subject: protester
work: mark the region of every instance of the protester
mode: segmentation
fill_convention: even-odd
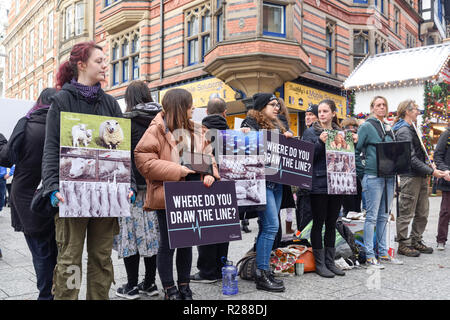
[[[362,190],[361,182],[359,178],[357,178],[357,195],[343,195],[343,216],[346,216],[348,212],[352,211],[355,212],[361,212]],[[353,133],[357,133],[359,125],[357,120],[353,118],[346,118],[341,122],[341,126],[344,130],[349,131]]]
[[[295,232],[292,228],[293,217],[296,207],[295,201],[293,196],[292,189],[290,185],[283,185],[283,193],[281,205],[280,209],[286,211],[285,230],[286,234],[292,234]],[[292,133],[290,129],[289,122],[289,113],[282,98],[277,98],[280,105],[280,109],[278,111],[278,118],[282,123],[284,127],[288,131]],[[281,223],[277,237],[278,241],[275,241],[275,243],[280,242],[282,235]]]
[[[395,139],[392,131],[389,125],[384,121],[388,114],[388,104],[386,98],[377,95],[371,102],[370,107],[371,114],[368,118],[358,129],[358,140],[355,157],[358,177],[361,181],[362,187],[362,191],[365,192],[366,210],[366,217],[364,225],[364,244],[367,258],[366,262],[373,268],[384,269],[384,266],[379,262],[397,264],[402,264],[403,262],[390,256],[388,250],[386,242],[387,226],[389,215],[389,209],[393,200],[394,190],[394,176],[390,177],[378,177],[377,163],[376,144],[382,142],[391,142]],[[378,249],[378,260],[376,257],[374,239],[375,226],[376,228],[376,241]],[[382,137],[378,132],[382,132]]]
[[[16,164],[15,176],[12,182],[10,198],[11,216],[11,224],[15,231],[23,233],[32,257],[33,264],[36,275],[37,287],[39,291],[38,300],[53,300],[52,287],[53,270],[56,264],[57,250],[55,238],[54,218],[37,215],[30,210],[31,201],[35,192],[41,181],[41,170],[45,136],[45,126],[47,114],[51,103],[52,96],[56,93],[56,89],[46,88],[40,94],[36,103],[21,120],[17,123],[12,135],[13,137],[14,131],[23,129],[22,121],[26,121],[21,140],[7,145],[15,156]]]
[[[416,103],[412,100],[406,100],[398,104],[396,122],[393,128],[395,135],[397,141],[409,141],[411,144],[411,170],[409,174],[404,174],[400,175],[400,180],[399,209],[396,223],[397,233],[397,241],[399,242],[398,253],[404,255],[412,257],[418,257],[421,253],[430,254],[433,252],[433,248],[426,246],[423,241],[423,234],[427,224],[429,212],[428,179],[428,175],[432,175],[437,178],[441,178],[445,176],[445,172],[433,168],[431,164],[415,127],[415,123],[420,112]],[[412,220],[412,226],[410,236],[408,236],[408,229]]]
[[[219,178],[217,167],[211,153],[211,147],[205,137],[206,128],[195,125],[191,119],[194,108],[191,93],[183,89],[171,89],[164,96],[162,101],[163,111],[156,116],[135,149],[135,161],[138,169],[147,181],[147,192],[143,210],[157,210],[160,233],[160,240],[157,258],[158,271],[165,293],[164,300],[192,300],[192,292],[189,286],[192,260],[192,247],[177,248],[176,265],[178,276],[178,289],[175,285],[173,277],[173,258],[175,249],[170,249],[166,217],[163,181],[202,180],[207,187],[211,186],[215,179],[214,177]],[[213,175],[200,175],[180,164],[180,159],[186,150],[203,150],[204,154],[210,155],[213,162]]]
[[[269,265],[270,257],[275,238],[279,229],[279,214],[283,191],[282,185],[277,183],[266,181],[266,209],[263,211],[258,211],[259,232],[256,242],[256,271],[255,280],[257,289],[275,292],[281,292],[286,291],[282,280],[275,279]],[[282,133],[288,138],[292,137],[292,132],[286,131],[278,117],[278,110],[280,106],[276,96],[270,93],[258,93],[253,96],[254,105],[253,109],[249,110],[246,117],[241,125],[241,130],[245,132],[252,130],[258,131],[263,129],[270,130],[276,130]]]
[[[297,198],[296,209],[296,213],[297,229],[296,236],[299,236],[301,231],[309,224],[312,219],[311,207],[310,198],[310,191],[306,189],[299,188],[296,194]],[[305,113],[305,124],[308,129],[314,122],[318,121],[318,105],[314,104],[310,104],[308,108]]]
[[[70,53],[70,58],[60,66],[57,75],[57,87],[59,91],[53,98],[52,104],[48,112],[42,170],[44,190],[44,195],[50,197],[52,205],[56,207],[65,200],[59,190],[60,120],[60,112],[70,112],[113,117],[122,117],[120,106],[114,98],[103,91],[100,82],[105,80],[107,69],[106,57],[101,48],[92,41],[75,44]],[[73,282],[74,271],[81,282],[81,274],[83,246],[86,238],[88,255],[87,268],[87,299],[109,299],[109,291],[114,278],[113,267],[111,259],[113,236],[119,232],[117,218],[104,217],[100,218],[60,218],[58,213],[55,217],[56,239],[58,246],[58,255],[56,268],[54,274],[54,287],[55,299],[69,299],[73,300],[78,298],[79,286],[66,285]],[[131,186],[135,190],[134,176],[131,172]],[[134,192],[130,190],[129,199],[134,198]]]
[[[136,299],[140,297],[139,293],[146,294],[150,296],[154,296],[158,295],[158,290],[155,282],[157,257],[159,234],[157,216],[155,211],[147,211],[143,209],[147,186],[145,180],[137,170],[134,159],[134,154],[132,151],[131,155],[133,172],[136,180],[137,190],[135,203],[131,206],[131,217],[120,217],[118,221],[120,231],[118,235],[114,237],[113,248],[118,251],[118,255],[119,259],[123,258],[125,267],[127,274],[127,283],[117,289],[116,295],[128,299]],[[161,105],[153,101],[149,87],[144,81],[134,81],[130,83],[125,92],[126,111],[123,116],[131,120],[131,150],[133,151],[154,118],[162,109]],[[140,257],[144,257],[145,273],[144,282],[138,283]]]
[[[302,136],[302,140],[313,143],[314,147],[313,174],[311,194],[310,193],[312,217],[313,221],[311,232],[311,241],[316,267],[316,273],[323,277],[331,278],[337,275],[344,276],[345,272],[338,268],[335,264],[335,245],[336,223],[342,203],[342,195],[328,195],[327,178],[326,153],[325,144],[328,138],[328,134],[327,130],[340,130],[336,117],[337,108],[333,100],[322,100],[318,106],[318,121],[314,122],[311,127],[306,130]],[[325,223],[325,233],[322,240],[322,230]],[[354,134],[353,137],[355,144],[358,136]]]
[[[192,282],[213,283],[221,279],[222,279],[222,273],[223,261],[226,261],[228,254],[229,242],[198,246],[198,253],[197,268],[200,271],[189,277]],[[226,102],[222,99],[217,97],[212,99],[208,102],[206,111],[207,115],[202,121],[202,125],[209,129],[211,136],[215,138],[212,142],[214,147],[213,155],[217,155],[216,150],[218,150],[217,130],[228,130],[229,128],[226,119]]]
[[[442,191],[442,197],[439,217],[437,237],[437,250],[444,250],[448,234],[448,227],[450,219],[450,146],[450,126],[440,136],[434,152],[434,161],[438,170],[445,171],[446,175],[442,178],[438,180],[437,188]]]

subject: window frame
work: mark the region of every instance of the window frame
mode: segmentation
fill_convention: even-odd
[[[86,9],[86,5],[83,1],[79,1],[74,4],[74,14],[73,12],[74,18],[74,37],[79,36],[83,34],[85,29],[85,23]],[[79,7],[83,8],[82,9],[82,16],[77,16]],[[81,30],[77,30],[80,28],[81,26]]]
[[[281,33],[276,32],[266,31],[264,29],[264,13],[262,15],[262,32],[264,36],[270,36],[282,38],[286,38],[287,37],[286,24],[286,5],[284,4],[275,3],[267,1],[262,2],[262,12],[264,12],[264,6],[268,6],[282,8],[282,28],[283,28]]]
[[[200,4],[185,11],[184,14],[184,27],[185,35],[184,46],[186,51],[185,60],[185,66],[188,67],[201,64],[204,62],[204,56],[211,50],[213,41],[212,39],[213,25],[213,15],[209,1]],[[194,17],[197,22],[197,33],[192,33],[191,27],[191,22]],[[208,15],[208,25],[204,30],[203,26],[203,22]],[[209,38],[207,49],[204,40],[205,38]],[[191,45],[195,44],[193,48]]]
[[[43,55],[44,51],[44,21],[43,19],[39,22],[38,27],[38,55],[39,57]]]
[[[27,50],[26,43],[26,39],[25,35],[22,39],[22,69],[24,69],[25,71],[27,59]]]
[[[335,62],[336,60],[336,23],[332,21],[327,21],[325,31],[326,36],[325,37],[326,41],[325,45],[326,49],[326,66],[325,70],[327,74],[334,75],[336,72]],[[329,40],[328,37],[328,33],[329,35]]]
[[[353,66],[353,70],[359,65],[362,60],[366,57],[369,52],[369,35],[367,30],[361,29],[353,29],[352,48],[352,54],[353,58],[352,60]],[[364,53],[362,52],[355,52],[355,41],[357,37],[362,37],[364,40]],[[360,59],[359,63],[355,65],[355,59]]]
[[[51,48],[53,47],[54,37],[54,20],[53,11],[50,11],[47,17],[48,25],[47,24],[48,35],[48,39],[47,48]]]
[[[393,30],[395,34],[399,36],[400,34],[400,19],[401,13],[399,8],[398,7],[394,7],[394,19],[393,17],[394,26]]]
[[[136,29],[127,31],[122,34],[117,36],[110,41],[110,56],[111,78],[110,83],[111,87],[121,85],[139,79],[140,75],[140,47],[141,49],[139,29]],[[125,42],[127,45],[127,52],[123,52]],[[136,69],[138,69],[136,77]],[[136,60],[137,57],[137,64]]]

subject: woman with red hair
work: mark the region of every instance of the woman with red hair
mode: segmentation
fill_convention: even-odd
[[[59,190],[60,117],[60,112],[67,112],[80,113],[113,117],[122,117],[122,112],[116,100],[101,89],[101,81],[104,81],[107,69],[106,57],[101,48],[93,42],[83,42],[75,45],[71,51],[69,60],[60,66],[57,75],[57,83],[58,93],[53,97],[53,101],[48,113],[46,125],[46,135],[43,158],[43,175],[44,195],[50,197],[52,205],[56,207],[65,200]],[[111,256],[114,235],[119,233],[117,218],[60,218],[58,213],[55,217],[56,240],[58,248],[57,264],[54,273],[53,283],[55,299],[77,299],[81,282],[82,255],[84,243],[86,238],[88,255],[87,268],[87,299],[109,299],[109,291],[114,278]],[[132,174],[132,188],[136,190],[134,178]],[[134,197],[134,193],[130,191],[129,198]]]

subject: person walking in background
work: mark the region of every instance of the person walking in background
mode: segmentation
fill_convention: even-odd
[[[36,103],[28,112],[25,117],[19,120],[14,130],[22,130],[19,128],[25,128],[21,136],[21,140],[7,145],[14,156],[16,163],[16,167],[9,200],[11,209],[11,224],[16,232],[23,232],[27,244],[31,254],[36,277],[36,284],[39,291],[38,300],[53,300],[53,295],[51,291],[53,283],[52,279],[57,257],[57,247],[55,237],[54,217],[47,217],[35,214],[30,209],[32,198],[41,181],[42,159],[45,137],[45,128],[47,115],[52,99],[56,92],[55,88],[46,88],[40,94]],[[26,121],[24,127],[22,121]]]
[[[282,280],[275,279],[274,274],[271,272],[269,263],[271,253],[276,236],[279,229],[279,214],[283,191],[283,186],[277,183],[266,181],[266,200],[267,202],[265,211],[258,211],[258,215],[259,231],[256,242],[256,272],[255,279],[256,289],[274,292],[284,292],[285,288]],[[281,122],[278,118],[278,111],[280,107],[277,97],[270,93],[258,93],[253,95],[254,107],[248,111],[246,117],[241,125],[241,131],[248,132],[251,130],[257,131],[265,129],[268,130],[276,130],[283,134],[288,138],[292,137],[292,133],[286,130]]]
[[[312,219],[310,194],[310,190],[298,188],[296,195],[297,199],[296,206],[296,214],[297,228],[296,237],[300,237],[300,232],[309,224]],[[305,124],[308,129],[314,122],[318,121],[318,105],[314,104],[310,104],[308,108],[305,113]]]
[[[66,200],[59,191],[60,129],[60,112],[69,112],[114,117],[122,117],[120,106],[116,100],[102,90],[100,82],[105,80],[108,65],[101,47],[92,41],[78,43],[74,45],[69,55],[69,59],[60,66],[57,75],[57,83],[58,93],[54,96],[47,116],[45,141],[43,157],[42,174],[44,190],[44,196],[49,196],[54,207],[58,207],[59,203]],[[108,300],[110,287],[114,279],[113,266],[111,256],[114,235],[118,234],[119,230],[117,218],[110,217],[82,218],[60,218],[58,213],[55,217],[56,241],[58,245],[58,255],[56,268],[54,274],[54,292],[56,300],[68,299],[73,300],[78,299],[79,286],[70,286],[66,285],[72,280],[74,267],[78,270],[81,278],[83,246],[86,239],[88,256],[87,263],[87,291],[86,300]],[[131,171],[131,189],[136,190],[134,175]],[[133,202],[136,193],[130,190],[128,197]]]
[[[5,202],[4,206],[6,206],[10,207],[10,197],[12,180],[14,175],[15,167],[15,165],[14,164],[11,168],[9,174],[8,172],[8,177],[6,180],[6,189]]]
[[[388,250],[386,242],[387,226],[389,215],[389,211],[394,195],[394,176],[390,177],[378,177],[377,162],[376,144],[382,142],[392,142],[395,138],[390,126],[384,121],[388,114],[388,104],[386,98],[377,95],[371,102],[370,107],[370,117],[358,128],[358,142],[355,149],[355,155],[357,174],[358,178],[361,179],[362,191],[365,192],[367,210],[364,226],[364,244],[367,258],[366,262],[371,267],[384,270],[384,266],[380,263],[402,264],[403,262],[390,256]],[[378,260],[375,251],[374,237],[375,227],[376,229],[376,239],[378,250]],[[382,133],[381,137],[378,132]]]
[[[6,167],[1,167],[0,165],[0,211],[2,211],[4,206],[5,206],[6,194],[6,182],[9,177],[12,176],[11,172],[12,168],[11,168],[8,173],[8,168]],[[13,169],[13,171],[12,174],[14,171]]]
[[[118,219],[120,233],[114,237],[113,249],[117,250],[119,259],[123,258],[125,267],[127,274],[127,283],[117,289],[116,295],[128,299],[136,299],[140,297],[139,293],[154,296],[158,295],[158,290],[155,281],[159,234],[157,216],[155,211],[147,211],[143,209],[147,187],[146,182],[137,169],[134,160],[134,153],[131,151],[132,168],[136,181],[137,191],[135,203],[131,207],[131,217],[121,217]],[[126,111],[123,116],[131,120],[131,150],[133,151],[154,118],[162,109],[160,104],[153,102],[150,90],[146,82],[142,81],[134,81],[130,83],[125,92]],[[145,273],[144,281],[138,283],[140,257],[144,257]]]
[[[157,268],[165,293],[164,300],[192,300],[192,292],[189,286],[192,261],[192,247],[176,248],[176,268],[178,275],[178,289],[175,285],[173,274],[173,260],[175,249],[170,249],[163,186],[164,181],[202,181],[208,187],[219,177],[216,163],[211,152],[211,147],[205,136],[206,128],[195,124],[192,120],[194,107],[191,93],[183,89],[171,89],[164,96],[162,101],[163,111],[158,114],[152,122],[134,150],[136,166],[147,182],[147,192],[143,210],[157,210],[160,234],[160,239],[157,257]],[[212,167],[213,175],[202,175],[180,164],[183,153],[191,150],[201,150],[212,159]],[[176,129],[178,134],[176,140],[175,135]]]
[[[432,175],[437,178],[441,178],[445,176],[445,172],[433,168],[427,160],[428,156],[423,148],[414,123],[417,121],[417,117],[420,113],[417,104],[412,100],[407,100],[400,103],[397,109],[397,113],[396,122],[393,128],[397,141],[409,141],[411,144],[411,170],[409,174],[400,175],[399,211],[396,223],[397,231],[397,240],[399,243],[398,253],[406,256],[417,257],[420,253],[431,254],[434,248],[429,247],[424,244],[422,236],[425,230],[427,224],[429,212],[428,179],[428,175]],[[412,226],[410,235],[408,237],[408,230],[412,220]]]
[[[313,174],[311,194],[311,207],[313,222],[311,232],[311,243],[313,250],[316,268],[316,273],[323,277],[331,278],[336,275],[344,277],[345,273],[335,265],[335,246],[336,224],[342,202],[342,195],[329,195],[327,177],[326,152],[325,146],[328,136],[327,130],[340,130],[336,116],[337,108],[333,100],[322,100],[318,106],[318,116],[319,120],[313,123],[311,127],[306,130],[301,139],[314,144]],[[322,238],[322,229],[325,224],[325,233]],[[353,137],[355,144],[358,136],[354,134]]]
[[[448,235],[448,227],[450,219],[450,127],[449,126],[440,136],[434,152],[434,159],[437,169],[445,172],[446,174],[443,178],[439,179],[437,184],[437,188],[442,191],[442,197],[439,216],[437,236],[436,238],[437,244],[437,250],[444,250]]]
[[[222,279],[222,273],[223,261],[226,261],[228,254],[229,242],[198,246],[198,255],[197,264],[198,272],[190,276],[191,282],[212,283]],[[211,136],[217,138],[217,130],[228,130],[229,128],[226,119],[226,103],[223,99],[216,97],[209,100],[206,111],[207,115],[202,121],[202,125],[211,131]],[[215,140],[211,141],[213,148],[213,154],[216,155],[215,150],[218,150],[217,143],[219,141]]]

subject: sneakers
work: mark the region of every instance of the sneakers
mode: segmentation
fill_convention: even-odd
[[[419,241],[412,246],[421,253],[428,254],[434,253],[433,252],[433,248],[429,247],[426,246],[423,242],[424,241]]]
[[[136,286],[132,288],[129,287],[128,284],[124,284],[122,287],[118,288],[115,294],[120,297],[125,298],[131,300],[139,299],[140,298],[139,291],[138,287]]]
[[[445,250],[445,244],[443,243],[437,243],[437,250],[441,251]]]
[[[157,287],[155,283],[150,284],[149,286],[145,287],[145,283],[144,281],[138,284],[139,293],[141,294],[145,294],[149,296],[156,296],[159,294],[158,291]]]
[[[420,251],[416,250],[414,247],[406,246],[399,246],[398,250],[398,254],[403,255],[410,257],[416,257],[420,256]]]
[[[400,260],[392,257],[389,255],[385,255],[387,256],[380,256],[378,260],[379,260],[380,263],[392,264],[397,265],[402,265],[404,264],[403,261]]]
[[[384,266],[380,264],[380,262],[375,258],[369,258],[366,260],[366,264],[368,264],[368,266],[376,269],[384,269]]]
[[[195,274],[190,276],[190,281],[198,283],[214,283],[222,279],[212,279],[214,280],[206,279],[201,277],[199,272]]]

